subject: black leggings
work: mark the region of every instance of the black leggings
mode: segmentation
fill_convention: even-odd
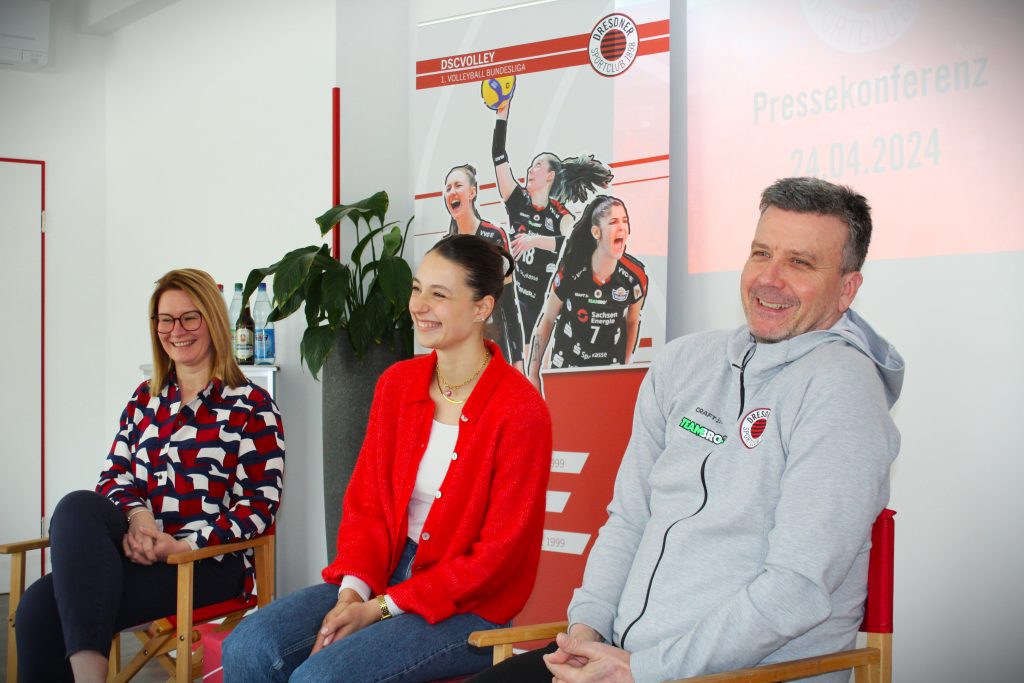
[[[526,652],[512,657],[478,674],[470,679],[468,683],[550,683],[553,677],[543,661],[542,655],[557,651],[557,645],[553,642],[546,647]]]
[[[147,566],[131,562],[123,555],[122,540],[128,528],[125,515],[105,497],[92,491],[76,491],[67,495],[58,504],[50,522],[51,560],[52,572],[29,586],[17,608],[16,627],[19,679],[23,682],[73,682],[73,677],[67,657],[79,651],[90,650],[108,655],[113,635],[123,629],[174,614],[176,607],[177,567],[162,562]],[[220,561],[212,558],[195,563],[193,605],[200,607],[233,598],[242,592],[245,571],[241,557],[229,554]]]

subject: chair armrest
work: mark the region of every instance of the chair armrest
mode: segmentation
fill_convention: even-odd
[[[182,564],[251,548],[255,548],[269,544],[273,538],[273,534],[266,534],[252,539],[225,544],[212,545],[184,552],[171,554],[166,559],[167,564]]]
[[[506,628],[475,631],[470,634],[468,641],[471,645],[478,647],[484,647],[509,644],[544,639],[553,639],[557,633],[567,631],[568,621],[546,623]]]
[[[853,650],[785,662],[769,664],[751,668],[693,677],[667,682],[672,683],[771,683],[790,680],[867,665],[876,664],[880,661],[880,651],[874,648],[862,648]]]
[[[0,554],[13,554],[49,547],[49,537],[44,537],[36,539],[11,543],[0,545]]]

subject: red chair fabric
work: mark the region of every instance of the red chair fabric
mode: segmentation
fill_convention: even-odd
[[[860,630],[864,632],[885,633],[893,633],[894,550],[895,512],[889,509],[884,509],[872,527],[872,548],[869,565],[867,599],[865,605],[865,615]]]

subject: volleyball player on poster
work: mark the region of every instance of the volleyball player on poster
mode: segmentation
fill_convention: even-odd
[[[549,287],[563,242],[572,229],[573,217],[563,203],[567,201],[582,202],[599,187],[604,189],[613,178],[611,171],[591,155],[562,159],[550,152],[543,152],[535,157],[526,173],[525,186],[521,186],[514,176],[506,151],[506,139],[509,111],[515,84],[512,78],[506,91],[496,78],[483,83],[484,93],[490,83],[500,95],[490,106],[496,110],[496,120],[492,144],[497,188],[508,212],[511,253],[515,260],[515,278],[516,296],[523,326],[524,355],[528,357],[532,334],[544,304],[544,297]]]
[[[476,206],[478,187],[475,168],[468,163],[452,168],[446,176],[443,197],[451,219],[449,234],[475,234],[493,242],[511,259],[509,240],[503,228],[481,218]],[[507,362],[521,372],[525,372],[524,367],[522,326],[514,290],[513,276],[509,275],[505,280],[502,295],[486,324],[485,336],[497,344]]]
[[[553,335],[554,340],[548,367],[559,368],[629,364],[638,339],[642,307],[647,293],[648,280],[643,263],[625,252],[630,228],[627,209],[622,200],[600,194],[592,200],[573,229],[538,324],[527,368],[530,381],[540,390],[540,372],[543,356]]]

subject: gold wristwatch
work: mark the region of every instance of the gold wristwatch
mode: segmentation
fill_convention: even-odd
[[[389,609],[384,595],[378,595],[377,598],[377,603],[380,610],[380,621],[391,618],[393,616]]]

